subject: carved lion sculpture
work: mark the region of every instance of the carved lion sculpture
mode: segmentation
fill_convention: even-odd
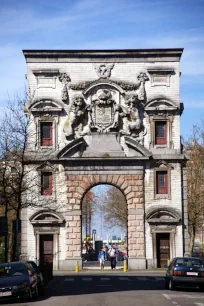
[[[72,136],[74,136],[75,132],[75,128],[81,123],[83,122],[83,117],[85,113],[86,109],[86,105],[84,101],[84,99],[82,95],[76,95],[73,99],[70,109],[67,121],[65,124],[64,131],[67,137]]]

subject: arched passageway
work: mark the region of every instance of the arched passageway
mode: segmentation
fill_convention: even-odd
[[[83,198],[82,203],[82,258],[83,268],[90,268],[88,267],[98,268],[99,266],[98,256],[103,247],[105,258],[105,268],[110,266],[110,258],[109,254],[112,245],[116,250],[117,268],[120,268],[123,264],[124,258],[127,258],[127,234],[128,230],[127,223],[128,225],[127,214],[127,205],[125,197],[121,190],[114,186],[109,184],[100,184],[93,187],[87,191]]]
[[[143,180],[143,174],[130,175],[125,175],[67,175],[68,201],[68,208],[70,208],[67,218],[67,233],[66,237],[67,253],[67,263],[68,267],[75,264],[76,259],[79,260],[80,265],[82,265],[82,224],[81,220],[82,212],[81,208],[82,206],[82,202],[86,193],[93,187],[100,184],[108,184],[117,187],[124,195],[127,205],[128,234],[127,241],[127,248],[129,267],[139,268],[143,267],[146,268],[146,265],[144,251],[144,203]]]

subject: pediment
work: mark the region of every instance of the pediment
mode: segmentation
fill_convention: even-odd
[[[133,138],[128,136],[124,136],[125,143],[131,151],[129,155],[134,156],[146,157],[148,158],[153,154],[143,146]]]
[[[58,213],[51,211],[47,209],[43,209],[45,210],[41,210],[33,214],[30,218],[30,220],[31,224],[35,225],[40,224],[61,224],[65,222],[64,218]]]
[[[39,98],[29,105],[29,110],[32,112],[61,112],[64,108],[62,102],[55,100],[54,100],[50,98]]]
[[[156,110],[161,110],[159,111],[166,110],[174,110],[178,109],[178,106],[173,102],[172,101],[165,98],[156,98],[158,99],[154,99],[146,103],[145,107],[145,111]]]
[[[72,157],[81,157],[83,153],[83,152],[88,145],[84,139],[84,137],[80,137],[80,138],[75,139],[68,144],[61,150],[58,152],[57,157],[59,159],[64,159]]]
[[[56,166],[55,166],[48,161],[47,161],[43,163],[38,167],[37,166],[37,171],[42,171],[46,172],[45,171],[49,172],[53,172],[57,171],[57,170]]]
[[[150,209],[149,209],[146,214],[146,220],[151,224],[175,224],[179,223],[181,219],[181,217],[180,213],[175,210],[174,208],[164,207],[155,207]]]
[[[156,162],[155,162],[153,166],[155,168],[167,168],[167,170],[170,169],[174,169],[172,165],[171,165],[167,162],[164,160],[160,160]]]

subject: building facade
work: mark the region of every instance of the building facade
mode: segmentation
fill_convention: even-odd
[[[180,117],[183,111],[183,105],[180,101],[180,59],[184,49],[152,49],[138,50],[49,50],[23,50],[27,65],[27,74],[28,100],[25,111],[29,121],[29,140],[27,146],[27,170],[33,185],[24,197],[24,202],[33,203],[22,210],[22,258],[34,260],[39,264],[53,259],[53,269],[74,270],[76,259],[82,265],[81,254],[81,206],[84,195],[92,187],[99,184],[110,184],[120,189],[126,198],[128,215],[128,264],[130,269],[140,269],[165,266],[168,260],[176,256],[183,256],[188,253],[188,228],[185,167],[186,163],[180,140]]]

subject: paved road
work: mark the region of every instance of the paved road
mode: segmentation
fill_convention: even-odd
[[[122,273],[113,275],[103,272],[105,273],[100,275],[80,274],[72,274],[61,276],[55,276],[53,280],[48,285],[45,296],[34,300],[31,302],[18,302],[9,304],[7,301],[6,305],[43,306],[114,306],[118,306],[122,305],[127,306],[168,306],[172,305],[181,306],[204,306],[204,294],[197,289],[179,289],[176,291],[169,291],[164,288],[164,276],[140,276]]]

